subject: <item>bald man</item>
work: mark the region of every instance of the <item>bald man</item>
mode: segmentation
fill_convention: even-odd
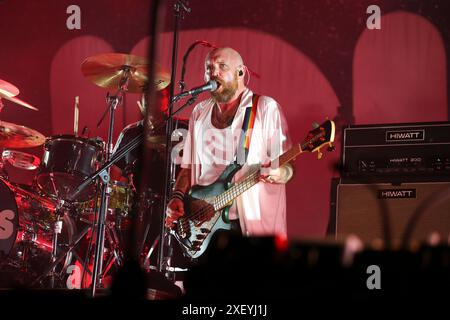
[[[211,93],[211,98],[196,105],[190,117],[188,134],[185,140],[181,165],[182,169],[178,175],[173,194],[168,204],[166,226],[170,228],[174,226],[174,221],[184,215],[183,197],[193,185],[207,186],[215,182],[229,164],[236,160],[244,117],[247,108],[252,108],[253,93],[245,84],[246,67],[240,54],[232,48],[217,48],[208,53],[205,60],[205,81],[214,80],[218,83],[218,88]],[[286,201],[285,184],[292,178],[293,170],[291,164],[278,167],[264,168],[259,182],[239,196],[233,203],[229,211],[231,227],[246,236],[286,235]],[[237,182],[245,178],[251,166],[257,164],[268,164],[290,148],[287,125],[278,103],[270,97],[260,96],[258,101],[255,120],[247,159],[240,170],[235,175],[232,181]]]

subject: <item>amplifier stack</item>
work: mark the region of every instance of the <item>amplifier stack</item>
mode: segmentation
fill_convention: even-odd
[[[341,178],[332,186],[330,230],[338,238],[343,238],[350,234],[358,235],[364,242],[369,243],[376,239],[382,239],[389,243],[407,244],[412,240],[421,242],[428,240],[433,234],[446,238],[450,235],[450,122],[436,122],[434,123],[423,123],[351,126],[344,129],[343,136]]]

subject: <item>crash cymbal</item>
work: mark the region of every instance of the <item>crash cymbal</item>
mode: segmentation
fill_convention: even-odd
[[[38,111],[38,109],[26,102],[16,97],[19,93],[19,89],[10,83],[6,81],[0,79],[0,99],[3,98],[10,101],[23,106],[32,110]]]
[[[19,90],[19,89],[10,83],[1,79],[0,80],[0,95],[12,97],[18,95],[20,91]]]
[[[147,60],[142,57],[133,55],[117,53],[107,53],[89,57],[81,64],[81,70],[84,76],[98,86],[109,89],[118,89],[121,82],[128,73],[128,92],[137,93],[145,91],[148,85],[148,72],[149,66]],[[170,75],[159,66],[155,64],[155,89],[160,90],[168,86],[170,82]]]
[[[22,148],[35,147],[41,145],[45,142],[45,138],[42,134],[35,130],[19,125],[2,121],[0,121],[0,147],[13,148]]]
[[[39,111],[40,110],[35,107],[22,100],[21,100],[16,97],[12,97],[4,96],[0,93],[0,98],[3,98],[10,101],[23,106],[27,108],[35,111]]]

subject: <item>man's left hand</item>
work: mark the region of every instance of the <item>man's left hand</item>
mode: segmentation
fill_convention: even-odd
[[[293,174],[293,169],[292,167],[289,163],[275,169],[273,169],[268,165],[264,165],[261,167],[261,171],[260,180],[261,181],[268,183],[284,184],[286,183],[292,178]]]

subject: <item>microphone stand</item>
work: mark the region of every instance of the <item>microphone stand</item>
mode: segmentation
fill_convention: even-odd
[[[171,137],[173,129],[173,103],[169,103],[167,124],[166,129],[166,154],[165,181],[164,191],[162,201],[163,206],[161,229],[159,243],[159,253],[157,261],[157,270],[162,273],[170,263],[171,255],[172,253],[170,249],[171,245],[171,238],[170,234],[167,234],[165,224],[167,206],[169,195],[175,182],[175,170],[173,170],[172,162],[170,157],[171,153]],[[192,10],[187,5],[187,1],[177,0],[174,6],[174,31],[173,36],[172,59],[171,81],[170,85],[169,102],[173,102],[176,73],[178,50],[178,39],[180,20],[184,18],[184,12],[188,13]],[[168,260],[164,260],[165,238],[168,237],[167,247],[169,248],[169,253]]]

